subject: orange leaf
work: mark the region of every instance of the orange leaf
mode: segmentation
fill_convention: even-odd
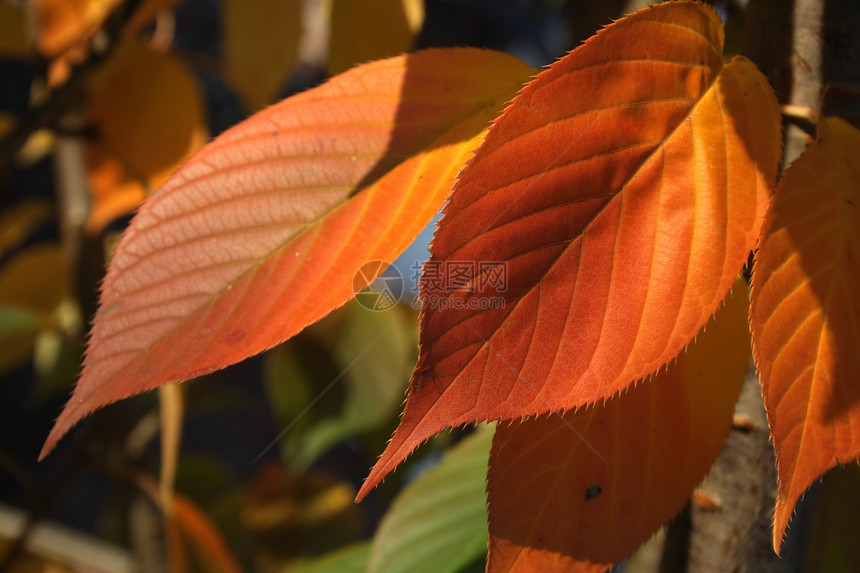
[[[747,321],[747,289],[742,280],[736,282],[735,292],[687,352],[652,379],[586,411],[574,412],[500,425],[495,434],[488,477],[490,543],[489,572],[532,571],[547,572],[602,571],[626,557],[682,508],[715,460],[731,427],[733,410],[748,370],[750,349]]]
[[[213,523],[192,501],[175,493],[172,502],[172,511],[165,515],[165,527],[170,555],[171,571],[177,570],[181,571],[188,570],[185,566],[185,544],[191,547],[199,563],[204,566],[202,570],[220,573],[239,573],[242,568]]]
[[[774,522],[774,547],[777,551],[797,501],[804,491],[828,469],[860,456],[860,330],[860,215],[860,132],[841,119],[825,118],[819,125],[819,138],[787,171],[777,189],[773,206],[768,213],[754,267],[751,318],[756,364],[760,374],[778,466],[779,490]]]
[[[709,319],[731,286],[757,237],[780,156],[778,105],[766,80],[748,60],[739,57],[723,66],[721,20],[709,7],[696,3],[674,2],[652,6],[607,27],[532,81],[503,114],[460,177],[434,239],[422,283],[421,353],[401,424],[358,496],[363,496],[425,439],[446,427],[481,420],[506,419],[583,406],[611,396],[672,360]],[[465,262],[476,266],[476,273],[460,284],[435,285],[427,272]]]
[[[49,58],[54,58],[59,56],[74,44],[87,39],[99,27],[110,12],[119,4],[119,0],[37,0],[36,6],[39,22],[39,48],[44,55]]]
[[[120,0],[37,0],[35,8],[39,25],[39,37],[38,44],[41,51],[49,59],[58,57],[75,45],[85,41],[102,26],[108,15],[120,4]],[[137,32],[155,18],[158,13],[173,8],[180,0],[141,0],[124,28],[127,33]]]
[[[533,70],[509,55],[474,49],[429,50],[365,65],[265,110],[223,134],[194,157],[144,205],[119,244],[103,285],[100,309],[94,323],[81,380],[46,443],[44,453],[80,418],[108,403],[171,381],[185,380],[226,366],[280,343],[353,297],[353,277],[364,262],[395,259],[434,216],[450,190],[451,182],[483,130]]]
[[[71,72],[71,67],[87,59],[89,55],[89,40],[104,24],[109,15],[124,3],[117,0],[36,0],[35,5],[38,27],[38,46],[43,55],[49,60],[48,79],[48,86],[56,86],[66,82]],[[124,26],[123,31],[126,36],[130,37],[137,33],[161,12],[173,7],[181,0],[140,0]]]
[[[145,184],[130,174],[131,170],[126,168],[120,160],[99,150],[96,145],[86,145],[86,156],[87,178],[92,200],[91,210],[85,226],[87,234],[97,236],[108,225],[117,218],[130,213],[140,206],[147,194]]]

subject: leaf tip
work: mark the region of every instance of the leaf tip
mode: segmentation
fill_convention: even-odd
[[[374,489],[384,480],[387,475],[394,471],[401,462],[418,446],[414,445],[403,454],[403,445],[404,440],[399,439],[399,432],[396,430],[382,454],[374,465],[369,474],[365,479],[355,498],[355,503],[359,503]]]
[[[38,461],[40,462],[46,458],[53,450],[59,441],[67,432],[70,427],[67,423],[63,423],[62,415],[54,424],[45,441],[38,457]]]
[[[102,405],[95,406],[88,404],[86,400],[76,397],[81,384],[80,380],[71,397],[64,406],[62,411],[59,416],[55,421],[46,439],[38,457],[38,461],[41,461],[49,455],[64,436],[79,422]]]

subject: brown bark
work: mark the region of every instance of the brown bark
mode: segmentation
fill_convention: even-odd
[[[691,531],[686,570],[692,572],[751,572],[771,573],[792,571],[793,558],[780,560],[772,550],[771,524],[776,492],[776,468],[757,376],[752,371],[746,382],[736,409],[736,423],[727,439],[725,447],[700,490],[716,502],[716,508],[706,508],[692,502],[690,510]]]

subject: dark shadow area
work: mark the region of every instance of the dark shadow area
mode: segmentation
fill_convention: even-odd
[[[822,114],[842,117],[856,126],[860,126],[860,32],[860,3],[843,0],[824,0],[822,76],[824,89]]]
[[[860,128],[860,35],[857,31],[860,26],[860,3],[847,0],[825,0],[822,27],[822,84],[821,107],[822,116],[838,116]],[[833,330],[832,340],[837,357],[856,357],[860,351],[856,334],[852,336],[851,325],[860,323],[860,302],[860,281],[854,268],[860,255],[849,240],[841,245],[839,272],[846,278],[830,286],[815,281],[811,282],[817,299],[823,303],[830,301],[834,294],[849,304],[847,308],[837,304],[826,305],[825,321]],[[834,390],[825,412],[829,420],[847,425],[847,418],[860,404],[860,386],[854,372],[837,364],[835,372],[828,372],[835,378],[825,382]],[[856,228],[860,206],[848,196],[840,199],[839,216],[845,217],[845,229]],[[850,240],[851,230],[845,230],[839,239]],[[810,274],[821,267],[809,261]],[[800,244],[809,237],[798,236],[795,240]],[[856,314],[848,319],[851,309]],[[827,181],[826,174],[821,180]]]
[[[776,93],[778,100],[782,103],[787,102],[790,95],[793,76],[792,69],[792,51],[794,0],[750,0],[746,9],[743,54],[753,61],[768,78]]]

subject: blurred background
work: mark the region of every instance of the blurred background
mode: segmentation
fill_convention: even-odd
[[[353,504],[355,492],[394,429],[417,352],[417,312],[408,304],[373,313],[352,302],[285,344],[221,372],[114,404],[81,423],[43,463],[35,462],[41,445],[74,385],[101,278],[112,248],[137,206],[185,160],[212,137],[264,107],[316,85],[354,65],[424,47],[475,46],[507,51],[538,67],[551,63],[604,25],[646,3],[627,0],[126,0],[0,0],[0,425],[0,571],[408,571],[410,547],[446,557],[429,571],[483,571],[487,541],[483,492],[489,432],[463,430],[440,436],[424,447],[362,504]],[[426,257],[429,228],[397,263],[407,282]],[[734,51],[743,9],[737,2],[714,3],[728,21],[728,52]],[[433,505],[463,510],[451,522],[433,521]],[[365,354],[366,342],[380,332],[386,334]],[[459,483],[464,499],[444,497]],[[458,449],[441,464],[442,453],[456,444]],[[404,540],[403,531],[419,532]]]

